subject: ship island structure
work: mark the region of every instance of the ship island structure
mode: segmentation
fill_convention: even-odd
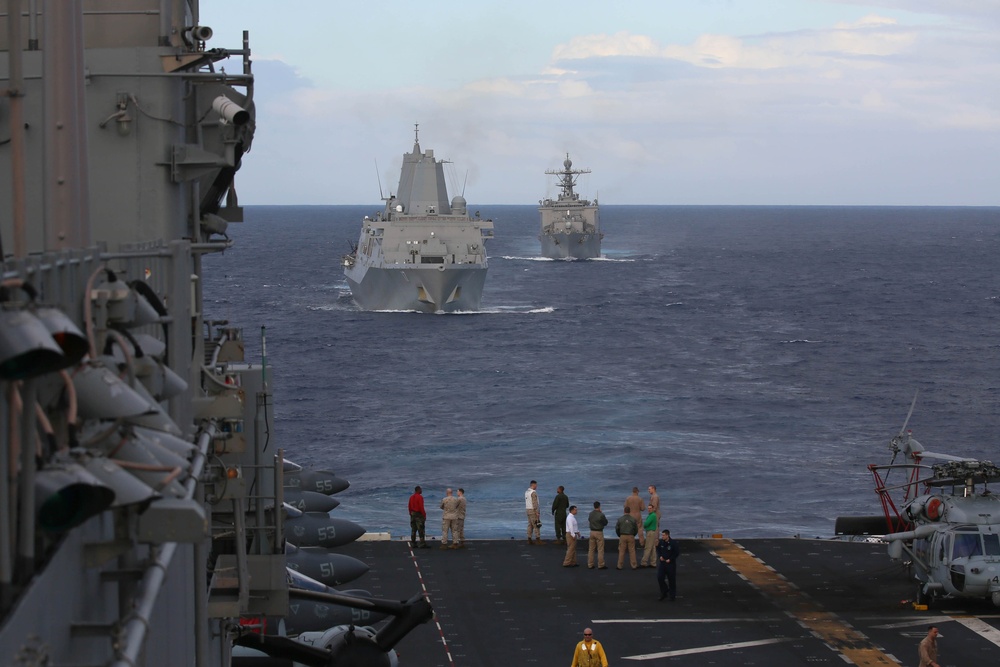
[[[345,276],[355,301],[361,309],[377,311],[411,311],[435,313],[479,310],[488,267],[485,242],[493,236],[493,221],[469,215],[464,195],[457,195],[449,201],[443,167],[445,161],[435,158],[433,150],[421,150],[418,129],[415,125],[415,140],[412,151],[404,154],[397,194],[386,197],[384,210],[373,217],[365,216],[357,245],[343,260]]]
[[[546,258],[573,260],[599,258],[601,254],[601,243],[603,236],[600,226],[599,206],[597,200],[581,199],[574,189],[579,175],[591,173],[589,169],[574,169],[568,152],[562,170],[546,170],[546,174],[557,176],[561,191],[556,199],[539,200],[541,227],[539,238],[541,242],[541,255]]]
[[[251,147],[257,122],[249,33],[237,44],[225,44],[201,21],[199,0],[69,0],[57,2],[6,0],[0,14],[0,283],[0,665],[79,667],[228,667],[275,664],[395,666],[395,646],[412,626],[429,620],[433,610],[422,596],[393,591],[381,602],[362,589],[333,589],[366,574],[367,564],[331,550],[364,535],[364,529],[345,518],[328,516],[348,482],[328,471],[300,467],[287,460],[280,429],[275,429],[270,378],[277,368],[245,358],[243,328],[206,312],[223,289],[233,299],[246,297],[239,286],[212,288],[210,258],[234,246],[228,232],[245,218],[236,194],[235,176]],[[381,635],[370,626],[391,616]]]

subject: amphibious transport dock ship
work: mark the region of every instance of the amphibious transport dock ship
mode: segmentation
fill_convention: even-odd
[[[422,151],[416,134],[412,152],[405,153],[397,192],[386,199],[384,211],[364,219],[358,244],[343,260],[345,275],[356,303],[365,310],[401,310],[427,312],[475,311],[479,308],[488,267],[485,242],[493,236],[493,222],[468,215],[466,199],[458,194],[449,203],[443,169],[444,161],[435,159],[433,150]]]
[[[600,257],[603,234],[600,227],[598,202],[581,199],[574,189],[577,177],[582,174],[590,173],[589,169],[573,169],[568,153],[561,170],[546,170],[546,174],[557,176],[561,191],[557,199],[540,200],[541,231],[540,236],[542,257],[556,259],[588,259]]]
[[[917,665],[917,647],[929,624],[937,624],[943,637],[938,641],[941,665],[994,665],[1000,655],[1000,620],[991,604],[946,599],[928,609],[913,608],[913,582],[904,564],[889,561],[884,543],[796,539],[680,539],[676,601],[660,601],[654,568],[616,570],[617,546],[613,539],[606,542],[606,570],[588,569],[586,540],[578,544],[578,568],[562,568],[565,546],[550,543],[528,546],[523,539],[468,541],[462,550],[410,549],[406,541],[353,543],[343,551],[371,565],[365,584],[382,598],[420,583],[435,611],[435,622],[415,628],[397,647],[401,665],[417,667],[505,667],[509,665],[569,665],[586,626],[603,645],[611,665],[679,665],[816,667]]]

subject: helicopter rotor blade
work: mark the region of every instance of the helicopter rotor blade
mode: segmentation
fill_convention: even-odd
[[[919,388],[915,392],[912,402],[906,417],[898,435],[901,436],[905,433],[908,423],[913,413],[917,399],[919,395]]]
[[[949,461],[975,461],[976,459],[971,458],[925,451],[920,451],[919,454],[921,458],[931,458]]]

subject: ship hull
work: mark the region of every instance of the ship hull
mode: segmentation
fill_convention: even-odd
[[[432,266],[418,268],[413,266],[406,268],[353,267],[344,272],[356,303],[364,310],[395,310],[434,313],[443,312],[474,311],[479,309],[487,271],[486,266],[451,268]]]
[[[541,253],[543,257],[554,259],[565,259],[576,260],[597,258],[601,257],[601,235],[592,233],[570,232],[564,233],[541,234],[540,238],[541,242]]]

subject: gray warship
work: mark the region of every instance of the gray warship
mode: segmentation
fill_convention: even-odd
[[[574,189],[577,177],[582,174],[591,173],[589,169],[573,169],[568,152],[562,170],[546,170],[546,174],[557,176],[561,191],[556,199],[545,199],[540,201],[541,231],[539,236],[542,256],[553,259],[588,259],[600,257],[603,234],[600,227],[598,200],[581,199]]]
[[[242,329],[206,315],[202,281],[205,258],[233,246],[226,229],[243,219],[233,180],[253,141],[255,125],[249,34],[234,48],[208,48],[214,32],[199,22],[198,0],[68,0],[56,2],[8,0],[0,17],[0,203],[0,499],[0,660],[3,664],[100,666],[274,664],[397,664],[393,647],[410,628],[430,618],[429,604],[418,595],[401,602],[333,589],[367,572],[364,563],[331,550],[363,535],[360,525],[327,514],[347,482],[330,472],[304,469],[287,461],[273,425],[270,367],[245,360]],[[233,57],[238,65],[228,72],[220,65]],[[382,618],[389,620],[378,632],[368,626]]]
[[[493,221],[469,215],[465,197],[459,194],[449,201],[443,170],[444,161],[436,159],[433,150],[421,151],[417,126],[412,152],[404,154],[397,194],[386,197],[384,211],[364,218],[358,244],[343,258],[344,272],[355,302],[364,310],[436,312],[474,311],[479,309],[488,268],[485,244],[493,235]]]

